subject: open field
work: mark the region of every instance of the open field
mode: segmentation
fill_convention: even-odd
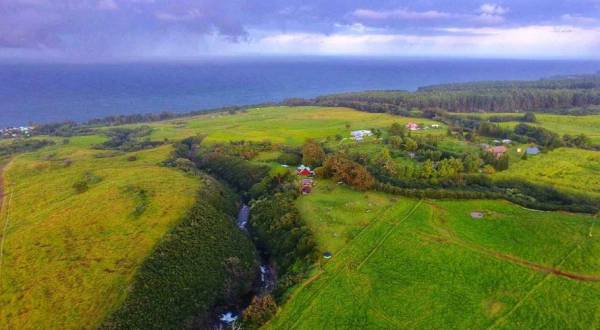
[[[107,151],[90,150],[86,147],[104,140],[100,136],[72,137],[67,145],[58,144],[35,152],[17,156],[5,168],[5,188],[6,196],[0,222],[6,229],[2,236],[4,247],[0,271],[0,328],[64,328],[94,328],[124,299],[134,273],[162,236],[177,223],[195,199],[199,181],[178,171],[158,166],[168,155],[170,146],[129,154],[111,154]],[[85,182],[78,192],[73,185],[78,182]],[[136,155],[136,160],[127,158]]]
[[[321,180],[315,192],[299,201],[303,216],[312,228],[316,229],[320,248],[332,250],[334,259],[324,262],[312,278],[297,288],[275,318],[267,327],[277,329],[353,328],[594,328],[599,326],[600,259],[595,251],[600,250],[600,240],[593,225],[597,220],[591,216],[532,211],[501,201],[420,201],[377,194],[362,194]],[[474,220],[469,214],[474,211],[484,212],[484,219]],[[366,216],[371,208],[376,216]],[[334,200],[329,196],[341,196]]]
[[[526,123],[529,125],[540,126],[562,135],[567,134],[573,135],[584,134],[586,135],[596,144],[600,143],[600,115],[577,116],[563,115],[542,114],[536,113],[537,123]],[[484,114],[470,114],[462,114],[466,116],[476,115],[485,118],[492,116],[498,116],[507,115],[514,116],[514,113],[496,114],[492,114],[488,113]],[[499,124],[504,127],[513,127],[520,123],[516,122],[504,122]]]
[[[394,116],[387,114],[374,114],[343,108],[297,107],[274,107],[270,108],[252,109],[246,112],[233,115],[222,113],[204,115],[187,119],[180,119],[161,123],[151,124],[155,129],[152,135],[152,139],[161,140],[165,138],[174,139],[181,138],[197,134],[208,134],[207,142],[217,142],[237,140],[250,140],[259,141],[267,139],[273,142],[295,145],[301,144],[308,138],[318,139],[339,134],[343,137],[349,137],[352,130],[389,127],[392,123],[396,122],[405,124],[416,119]],[[438,132],[445,135],[445,128],[420,132],[415,134],[434,134]],[[431,124],[435,122],[423,119],[417,119],[418,123]]]
[[[536,183],[540,183],[564,190],[600,196],[600,152],[568,148],[559,148],[547,153],[529,157],[527,160],[521,160],[512,163],[508,170],[496,173],[494,177],[499,179],[518,178]]]

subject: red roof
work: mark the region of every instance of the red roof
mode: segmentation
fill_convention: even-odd
[[[498,146],[490,148],[489,147],[488,151],[494,154],[502,154],[508,151],[508,149],[504,146]]]

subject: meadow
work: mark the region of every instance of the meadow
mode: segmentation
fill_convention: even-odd
[[[569,148],[560,148],[549,152],[529,157],[525,160],[520,160],[512,162],[508,170],[496,173],[493,177],[497,179],[501,179],[520,178],[535,183],[539,183],[557,188],[564,191],[589,194],[597,197],[600,196],[600,158],[600,152]]]
[[[591,139],[592,143],[599,144],[600,142],[600,115],[589,115],[583,116],[561,115],[545,114],[535,113],[537,121],[536,123],[527,123],[528,125],[532,125],[542,127],[562,135],[567,134],[575,136],[581,134],[585,134]],[[514,113],[484,114],[473,114],[461,114],[467,116],[478,116],[484,118],[488,118],[492,116],[514,116]],[[520,122],[501,122],[500,126],[508,128],[512,128]]]
[[[413,121],[425,124],[438,123],[424,119],[417,119],[395,116],[388,114],[373,114],[345,108],[301,107],[272,107],[270,108],[252,109],[232,115],[227,113],[209,114],[190,118],[185,120],[181,119],[149,125],[155,129],[150,137],[154,140],[176,139],[198,134],[207,134],[206,142],[220,142],[236,140],[250,140],[255,141],[270,140],[274,143],[283,143],[291,145],[300,145],[308,138],[318,139],[339,134],[343,137],[349,137],[351,131],[355,130],[377,128],[386,128],[395,122],[403,124]],[[443,127],[434,131],[445,134],[445,128]],[[424,130],[416,134],[426,134]]]
[[[333,252],[333,258],[328,261],[323,259],[311,278],[294,290],[275,318],[266,328],[281,329],[348,328],[528,328],[595,328],[599,326],[600,258],[594,252],[600,250],[600,242],[593,225],[597,220],[590,216],[532,211],[501,201],[482,200],[464,201],[447,201],[415,200],[379,194],[357,192],[327,181],[321,181],[313,194],[301,198],[299,206],[304,218],[317,233],[320,249]],[[483,219],[472,219],[470,213],[475,211],[484,213]],[[340,197],[332,200],[331,195]]]
[[[36,152],[16,156],[5,168],[4,185],[6,194],[0,222],[5,230],[2,235],[3,252],[0,269],[0,328],[95,328],[125,297],[126,291],[137,269],[163,235],[179,221],[195,199],[199,183],[197,178],[189,177],[176,170],[158,166],[171,152],[168,146],[130,154],[122,154],[88,149],[93,144],[101,142],[104,138],[99,136],[72,137],[67,144],[59,143]],[[74,188],[77,182],[85,182],[80,191]]]

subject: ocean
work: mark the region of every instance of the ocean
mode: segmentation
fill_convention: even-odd
[[[263,103],[294,97],[308,98],[331,93],[370,90],[414,90],[421,86],[441,83],[492,80],[516,80],[536,79],[555,75],[593,73],[600,72],[600,61],[515,60],[432,59],[346,58],[324,57],[320,58],[305,58],[217,59],[194,62],[153,63],[88,64],[8,63],[0,64],[0,127],[71,120],[82,121],[112,115],[168,111],[183,112],[227,106]]]

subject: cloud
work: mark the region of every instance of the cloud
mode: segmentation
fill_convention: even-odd
[[[382,10],[361,9],[357,9],[351,14],[354,16],[360,18],[376,20],[397,19],[416,20],[420,20],[443,19],[452,18],[454,15],[450,13],[442,12],[434,10],[424,11],[414,11],[406,9]]]
[[[600,0],[574,0],[555,2],[549,7],[546,0],[514,0],[448,1],[434,0],[405,2],[401,7],[390,7],[391,0],[231,0],[0,0],[0,57],[23,52],[42,58],[49,53],[71,59],[87,59],[91,57],[118,58],[131,56],[184,57],[212,54],[261,54],[266,53],[289,54],[385,54],[430,55],[483,54],[487,56],[513,54],[517,56],[573,55],[578,50],[582,56],[600,57],[597,36],[600,17]]]
[[[600,25],[600,19],[592,17],[590,17],[579,15],[578,15],[565,14],[561,16],[561,20],[565,22],[570,24],[581,25]]]
[[[338,33],[329,35],[314,33],[286,33],[267,36],[258,41],[257,47],[264,50],[269,50],[275,53],[290,52],[304,53],[308,50],[327,55],[345,54],[364,55],[432,55],[502,57],[525,57],[533,55],[537,57],[568,57],[593,56],[600,50],[600,28],[592,28],[588,29],[569,26],[532,25],[523,27],[507,28],[453,28],[443,29],[449,34],[435,35],[361,33]]]
[[[99,0],[97,5],[98,9],[103,10],[116,10],[119,8],[117,4],[114,0]]]
[[[502,15],[507,14],[509,10],[508,9],[496,4],[490,3],[485,3],[480,7],[480,11],[482,14],[491,15]]]

